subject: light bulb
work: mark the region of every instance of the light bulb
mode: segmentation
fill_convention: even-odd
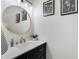
[[[27,7],[27,3],[25,3],[25,7]]]

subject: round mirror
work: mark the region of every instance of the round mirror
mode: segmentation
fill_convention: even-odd
[[[21,7],[17,6],[9,6],[11,7],[7,7],[2,14],[2,21],[4,26],[10,31],[14,33],[21,34],[25,33],[30,30],[31,26],[31,20],[30,16],[26,10]]]

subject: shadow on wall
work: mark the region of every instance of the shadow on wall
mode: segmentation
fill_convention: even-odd
[[[48,43],[46,49],[47,49],[46,54],[46,59],[53,59],[53,57],[49,48]],[[49,55],[49,56],[48,57],[48,55]]]

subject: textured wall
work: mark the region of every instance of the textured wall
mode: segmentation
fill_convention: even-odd
[[[2,55],[8,50],[8,46],[6,41],[5,36],[2,30],[1,31],[1,55]]]

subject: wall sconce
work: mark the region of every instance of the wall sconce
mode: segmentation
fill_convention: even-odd
[[[32,2],[28,0],[21,0],[22,3],[26,3],[27,2],[31,4],[32,6]]]

